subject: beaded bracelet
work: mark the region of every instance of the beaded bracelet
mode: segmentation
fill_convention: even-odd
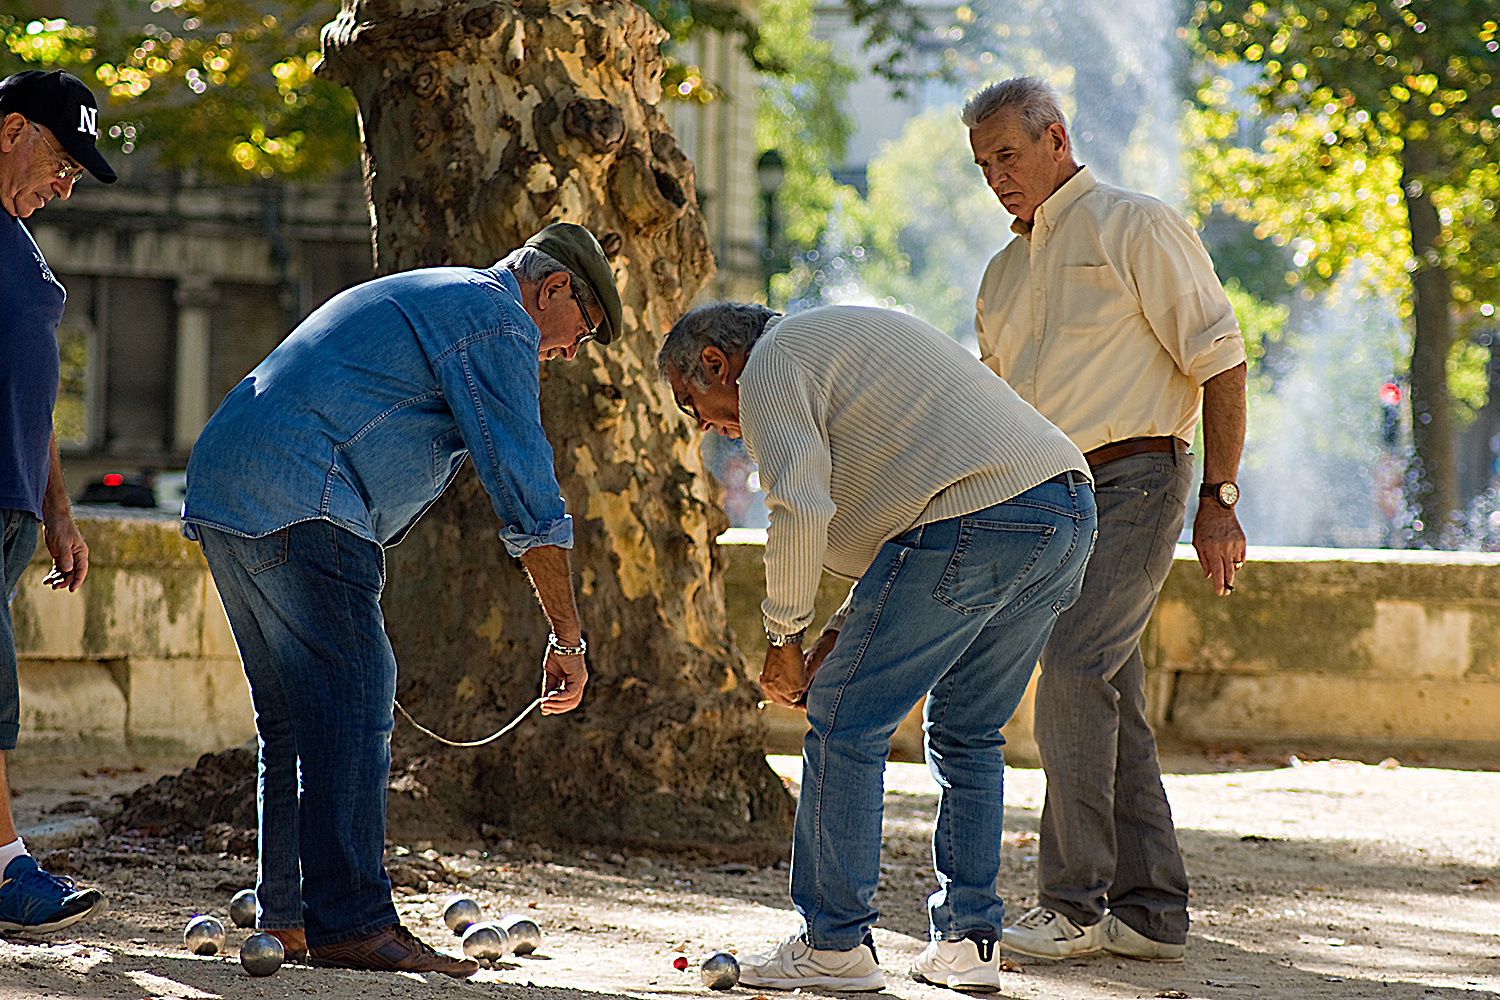
[[[549,633],[548,640],[548,648],[552,651],[564,656],[583,656],[587,650],[587,644],[585,638],[581,636],[576,646],[569,646],[561,644],[555,633]]]

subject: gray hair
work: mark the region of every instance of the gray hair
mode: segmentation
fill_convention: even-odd
[[[537,285],[553,273],[565,273],[569,278],[573,289],[587,312],[591,314],[594,310],[602,307],[591,285],[564,264],[537,248],[524,246],[509,254],[495,265],[496,269],[508,269],[520,283]]]
[[[665,381],[673,371],[690,384],[700,388],[708,385],[708,377],[702,361],[702,351],[709,346],[717,347],[730,357],[747,353],[764,332],[768,322],[780,314],[762,305],[751,303],[719,302],[701,306],[683,315],[667,334],[657,358],[658,375]]]
[[[1017,110],[1021,124],[1032,141],[1039,140],[1049,126],[1055,123],[1067,126],[1058,94],[1050,84],[1034,77],[1017,77],[987,86],[975,94],[966,102],[961,115],[962,123],[969,128],[974,128],[1001,110],[1012,108]]]

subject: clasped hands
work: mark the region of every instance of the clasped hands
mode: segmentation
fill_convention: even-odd
[[[811,648],[805,651],[798,645],[768,646],[760,681],[768,701],[788,707],[805,709],[806,692],[826,656],[835,644],[838,634],[835,629],[823,632]]]

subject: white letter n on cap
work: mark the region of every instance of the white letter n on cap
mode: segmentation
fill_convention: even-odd
[[[79,105],[80,119],[78,130],[97,138],[97,109]]]

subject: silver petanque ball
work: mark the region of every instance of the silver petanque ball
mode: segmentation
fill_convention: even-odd
[[[184,944],[194,954],[210,956],[218,953],[223,949],[225,941],[225,928],[219,920],[211,916],[202,915],[191,918],[184,931]]]
[[[236,892],[229,905],[229,915],[233,924],[238,927],[245,928],[254,927],[257,913],[257,897],[254,889],[248,888]]]
[[[445,905],[442,914],[445,924],[457,935],[461,935],[473,924],[480,920],[481,912],[479,905],[473,898],[459,895],[450,898]]]
[[[532,954],[540,945],[542,934],[539,925],[531,919],[519,914],[505,914],[498,923],[509,934],[511,950],[518,955]]]
[[[703,960],[700,971],[703,984],[711,990],[719,991],[728,990],[739,984],[740,968],[735,955],[721,951],[712,954]]]
[[[464,953],[468,958],[483,959],[498,959],[505,955],[510,945],[509,936],[504,929],[490,922],[482,922],[471,925],[463,936],[462,947]]]
[[[284,962],[285,954],[283,945],[275,936],[262,932],[257,932],[247,937],[240,950],[240,961],[243,968],[251,977],[263,977],[275,974]]]

